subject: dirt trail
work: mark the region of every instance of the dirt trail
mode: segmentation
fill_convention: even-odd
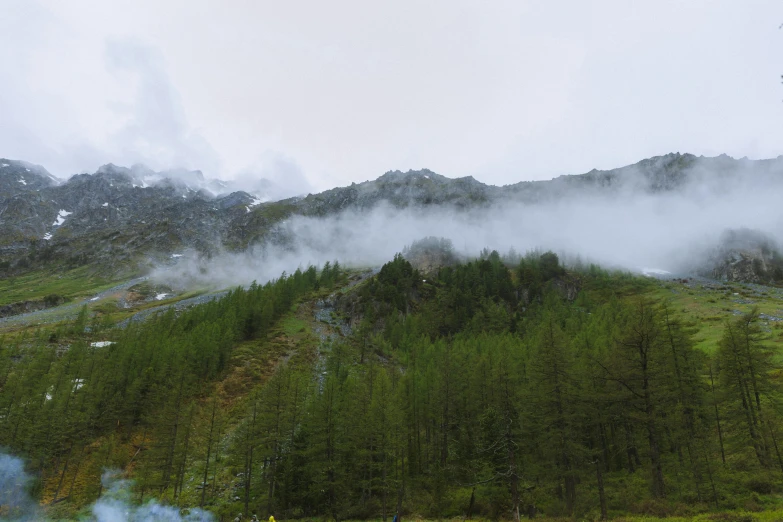
[[[151,315],[165,311],[172,307],[179,311],[192,306],[206,303],[213,300],[219,299],[227,294],[230,290],[221,290],[212,292],[166,304],[146,309],[138,312],[118,324],[117,327],[124,328],[132,322],[141,322]]]

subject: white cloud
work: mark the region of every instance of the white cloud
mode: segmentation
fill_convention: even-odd
[[[106,162],[127,163],[138,158],[165,166],[175,163],[230,178],[254,164],[264,150],[292,159],[316,190],[372,178],[387,170],[427,167],[450,176],[470,175],[495,184],[624,165],[649,156],[673,151],[755,157],[776,156],[783,141],[783,91],[779,84],[782,5],[771,0],[717,0],[626,2],[621,0],[536,2],[404,1],[382,4],[347,1],[336,4],[232,3],[222,5],[196,0],[187,6],[146,0],[103,4],[82,0],[64,3],[9,0],[8,18],[0,37],[1,89],[0,98],[2,155],[43,163],[61,176]]]
[[[112,39],[107,42],[106,55],[108,70],[117,76],[117,81],[134,85],[133,94],[129,104],[115,103],[113,107],[117,120],[122,122],[119,128],[111,134],[105,146],[116,154],[125,164],[140,162],[159,169],[182,167],[217,172],[220,164],[217,154],[204,137],[190,127],[177,90],[169,80],[164,61],[157,50],[133,40],[123,39]]]

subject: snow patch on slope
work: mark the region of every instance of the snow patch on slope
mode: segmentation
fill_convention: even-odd
[[[672,273],[663,269],[653,268],[641,268],[641,273],[646,276],[652,277],[659,276],[669,275]]]
[[[263,199],[258,197],[259,196],[253,196],[253,201],[246,206],[246,209],[247,213],[251,213],[251,208],[261,204],[267,201],[267,199]]]
[[[72,214],[72,212],[69,212],[61,209],[58,214],[57,218],[53,224],[53,226],[59,226],[63,224],[65,220],[66,217]]]

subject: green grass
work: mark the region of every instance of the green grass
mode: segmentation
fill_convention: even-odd
[[[308,326],[306,322],[294,316],[289,315],[285,317],[281,320],[280,327],[283,333],[288,336],[293,337],[297,334],[307,332]]]
[[[722,511],[705,513],[692,516],[673,516],[662,518],[649,515],[634,515],[614,517],[610,516],[609,520],[628,522],[776,522],[783,521],[783,510],[776,509],[757,512],[739,511]],[[469,519],[461,517],[437,519],[442,522],[487,522],[492,519],[473,517]],[[556,518],[539,516],[534,519],[539,522],[573,522],[574,518]],[[84,507],[75,518],[59,518],[55,517],[46,520],[80,520],[91,513],[90,509]],[[424,518],[414,515],[407,515],[402,518],[406,522],[435,522],[435,520]],[[193,506],[198,503],[200,496],[200,490],[196,490],[195,493],[186,491],[189,495],[188,499]],[[322,522],[324,518],[300,518],[298,522]],[[232,513],[241,511],[242,506],[241,502],[236,502]],[[364,519],[364,522],[381,522],[381,517],[372,519]],[[344,522],[360,522],[353,519],[349,519]],[[199,479],[200,475],[196,473],[195,480]],[[56,510],[51,508],[46,511],[53,512]],[[393,515],[390,514],[386,521],[390,520]],[[227,479],[232,477],[226,475]],[[191,488],[186,486],[186,490]],[[391,509],[391,514],[395,510]],[[263,521],[263,517],[258,518]]]
[[[667,301],[676,317],[693,325],[697,331],[695,338],[698,348],[708,353],[714,353],[726,322],[739,316],[734,312],[747,313],[756,305],[760,312],[772,316],[783,317],[783,301],[777,293],[764,291],[756,293],[741,284],[729,283],[717,288],[704,287],[700,282],[692,282],[688,285],[673,281],[659,281],[655,286],[647,290],[646,295],[656,299]],[[764,326],[769,329],[770,342],[783,347],[783,321],[770,323]],[[741,303],[737,300],[752,301],[754,303]]]
[[[660,522],[665,520],[667,522],[778,522],[783,520],[783,510],[779,509],[774,509],[756,512],[740,511],[723,511],[704,513],[691,516],[673,516],[662,518],[647,515],[635,516],[625,516],[613,519],[619,521],[638,522]],[[542,521],[548,520],[543,517]]]
[[[262,204],[252,210],[253,218],[261,218],[273,223],[288,218],[296,208],[293,204],[286,202],[271,202]]]
[[[100,285],[94,283],[90,285],[86,284],[76,291],[70,294],[71,301],[61,306],[47,309],[38,313],[32,318],[16,320],[11,316],[7,322],[0,323],[0,334],[20,335],[27,331],[33,331],[43,323],[53,328],[58,324],[70,322],[77,316],[82,306],[86,306],[90,314],[99,316],[107,324],[115,325],[145,310],[176,304],[180,301],[199,296],[209,291],[204,288],[196,289],[158,301],[156,300],[137,303],[128,308],[122,308],[118,306],[119,300],[116,295],[107,296],[98,301],[81,303],[81,299],[88,297],[120,283],[116,281]],[[10,295],[18,295],[19,288],[15,288],[15,293]],[[21,278],[17,278],[17,284],[21,284]],[[1,286],[8,281],[0,281]],[[120,290],[118,295],[127,290]],[[71,283],[79,282],[72,279]],[[32,296],[26,299],[34,299]]]
[[[47,270],[34,272],[20,276],[0,280],[0,305],[29,300],[38,300],[48,295],[55,294],[71,299],[88,296],[112,286],[117,283],[97,274],[91,269],[87,267],[82,267],[61,273],[53,273]]]
[[[94,304],[87,305],[91,311],[100,313],[109,317],[109,323],[116,324],[135,315],[140,312],[150,309],[175,304],[180,301],[198,296],[208,292],[204,289],[198,289],[164,299],[159,301],[157,300],[138,303],[129,308],[118,308],[116,299],[106,299]]]

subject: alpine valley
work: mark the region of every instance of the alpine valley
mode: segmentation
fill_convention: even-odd
[[[646,520],[651,517],[727,522],[783,519],[783,260],[778,242],[783,238],[783,159],[754,160],[672,153],[621,168],[496,187],[470,177],[451,179],[428,170],[388,172],[374,180],[282,199],[271,181],[236,182],[205,178],[201,172],[104,165],[95,172],[58,179],[40,165],[0,158],[0,447],[0,518],[7,520],[253,520],[254,516],[281,520],[456,519]]]

